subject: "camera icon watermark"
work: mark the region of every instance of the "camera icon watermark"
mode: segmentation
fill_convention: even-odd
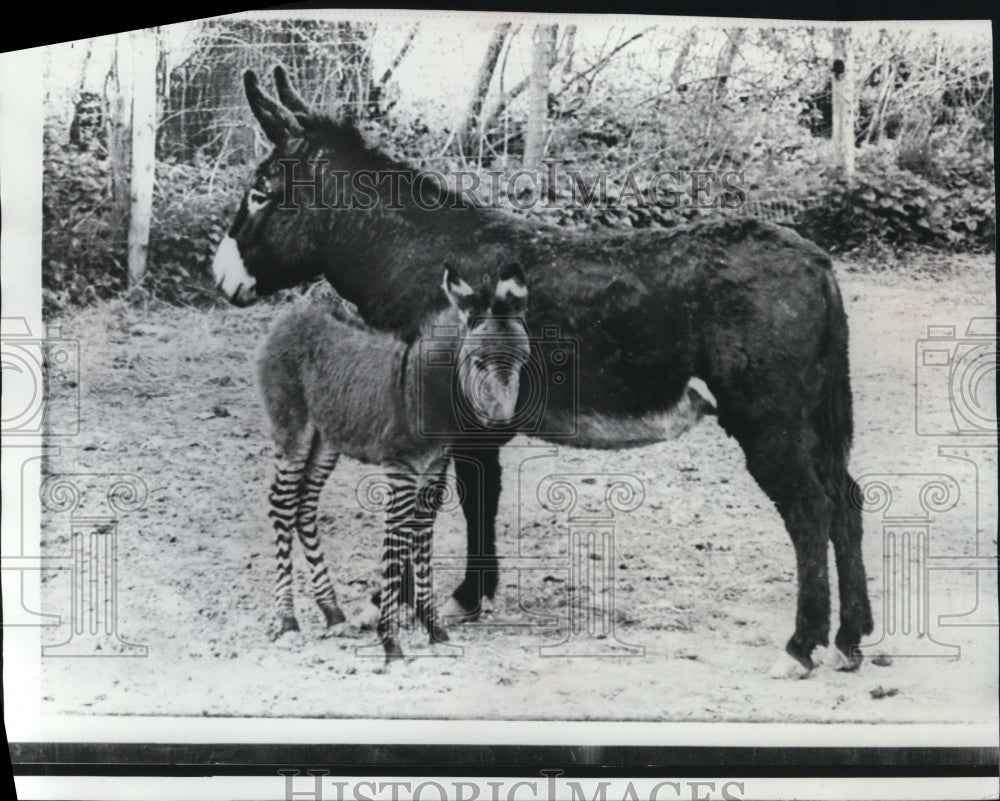
[[[998,430],[996,397],[997,347],[997,318],[971,318],[963,336],[959,337],[955,325],[929,325],[926,338],[917,341],[915,357],[915,400],[916,432],[922,436],[997,436]]]
[[[3,377],[3,397],[0,431],[4,437],[75,436],[80,432],[80,365],[78,340],[61,337],[59,327],[49,327],[44,338],[33,337],[27,319],[19,317],[0,318],[0,360]]]
[[[446,438],[519,432],[556,437],[572,437],[577,431],[577,402],[579,394],[578,348],[575,340],[561,337],[558,326],[541,326],[541,336],[527,338],[531,352],[525,362],[521,348],[524,341],[517,336],[492,335],[477,338],[475,350],[464,354],[460,346],[458,326],[435,326],[430,337],[419,342],[418,397],[421,436]],[[502,386],[511,371],[519,371],[517,407],[514,415],[493,419],[488,411],[494,403],[497,387]],[[457,389],[466,372],[474,374],[472,380],[463,383],[466,391],[454,391],[444,394],[434,390],[446,384]],[[523,319],[515,317],[509,320],[510,325],[524,327]],[[489,354],[488,364],[482,365],[477,361],[484,352]]]

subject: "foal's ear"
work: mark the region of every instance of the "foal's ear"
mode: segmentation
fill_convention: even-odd
[[[442,288],[451,305],[466,314],[468,302],[474,295],[474,290],[461,276],[453,264],[446,262],[442,283]]]
[[[523,311],[526,307],[528,292],[525,276],[521,264],[515,262],[507,265],[501,270],[495,293],[495,300],[500,301],[513,311]]]
[[[289,110],[267,95],[261,90],[256,74],[251,70],[247,70],[243,77],[245,92],[251,109],[268,139],[276,145],[285,145],[290,139],[303,136],[303,130],[294,116]]]

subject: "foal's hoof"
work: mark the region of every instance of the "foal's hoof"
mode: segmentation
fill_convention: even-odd
[[[284,646],[293,646],[301,643],[303,639],[297,619],[292,615],[286,615],[280,617],[275,628],[272,632],[272,641],[280,644]]]
[[[343,612],[336,604],[321,603],[320,606],[325,618],[327,628],[332,628],[345,622],[346,618]]]
[[[777,660],[772,666],[769,672],[770,678],[783,679],[802,679],[806,678],[810,675],[812,668],[804,665],[788,653],[783,651]]]
[[[380,615],[380,611],[377,607],[370,605],[364,605],[352,618],[351,625],[359,631],[375,630]]]
[[[393,639],[388,639],[382,642],[386,656],[385,663],[379,667],[375,669],[375,673],[387,673],[396,666],[404,664],[404,655],[402,650],[398,643]]]
[[[290,630],[276,635],[273,639],[275,645],[280,649],[292,651],[300,650],[304,647],[306,643],[304,635],[300,631],[294,630]]]
[[[327,627],[322,635],[323,639],[332,638],[340,638],[345,637],[351,634],[351,625],[345,621],[331,625]]]

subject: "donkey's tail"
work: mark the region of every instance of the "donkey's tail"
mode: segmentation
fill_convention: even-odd
[[[847,319],[841,295],[832,270],[828,267],[823,271],[824,293],[826,304],[826,334],[821,357],[825,370],[823,393],[819,423],[826,448],[832,460],[842,469],[846,468],[853,440],[853,410],[848,351],[849,343]]]

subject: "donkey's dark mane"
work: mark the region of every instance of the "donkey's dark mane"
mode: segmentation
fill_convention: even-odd
[[[337,154],[337,164],[341,167],[403,173],[406,177],[405,182],[408,186],[419,176],[433,183],[443,200],[443,205],[450,208],[459,200],[457,194],[431,172],[407,160],[391,156],[377,146],[370,146],[366,143],[364,135],[351,119],[336,119],[326,114],[313,112],[295,117],[306,135],[306,146],[311,149],[329,151]],[[289,155],[300,158],[304,155],[298,148]],[[409,193],[402,193],[404,204]]]
[[[311,144],[332,149],[345,154],[351,159],[375,169],[416,169],[413,165],[394,159],[376,147],[368,146],[361,131],[350,119],[338,120],[328,115],[316,113],[300,115],[297,118],[308,139],[314,140]]]

